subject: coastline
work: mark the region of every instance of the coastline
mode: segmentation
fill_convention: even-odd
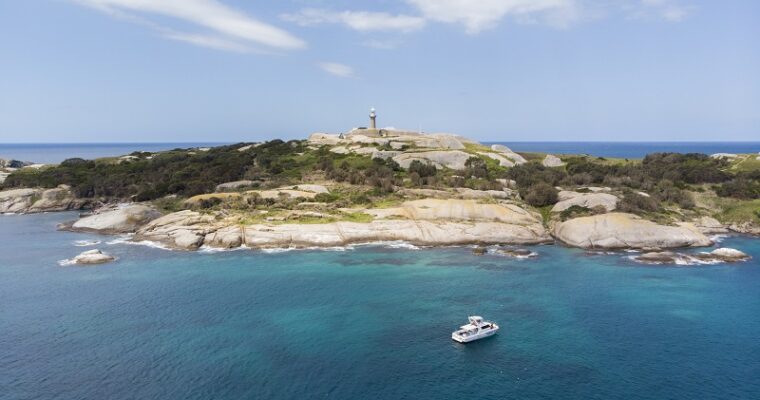
[[[655,154],[651,159],[636,161],[538,153],[517,153],[500,143],[488,146],[458,135],[358,128],[345,134],[313,133],[308,139],[173,150],[161,152],[143,152],[95,160],[74,159],[58,166],[31,166],[15,161],[6,164],[17,166],[0,195],[0,212],[19,213],[77,210],[93,210],[59,229],[104,234],[131,234],[130,241],[179,250],[340,248],[370,243],[405,243],[411,246],[524,246],[550,243],[591,250],[638,250],[651,252],[712,246],[715,242],[705,235],[732,232],[760,235],[760,228],[751,210],[758,201],[744,201],[743,184],[752,181],[757,167],[754,154],[716,154],[712,155]],[[738,205],[744,208],[718,222],[716,212]],[[696,164],[698,174],[687,174]],[[229,172],[232,165],[239,170],[234,175]],[[681,179],[678,188],[671,179]],[[719,188],[709,182],[724,182]]]
[[[486,240],[480,239],[460,241],[443,241],[439,242],[406,240],[401,239],[393,240],[388,240],[381,237],[337,243],[324,241],[320,236],[315,236],[314,242],[284,243],[266,243],[260,244],[244,243],[234,246],[221,246],[217,240],[203,241],[196,247],[186,247],[171,245],[165,241],[151,239],[134,232],[121,232],[111,229],[102,230],[86,228],[73,228],[74,220],[57,225],[57,230],[79,233],[97,234],[104,237],[102,241],[107,244],[120,244],[141,245],[171,251],[196,251],[202,253],[249,250],[254,251],[269,251],[274,252],[300,250],[311,250],[342,251],[364,246],[385,246],[395,248],[418,249],[430,248],[467,247],[475,249],[480,248],[498,247],[513,248],[551,245],[556,246],[581,249],[591,252],[606,252],[619,253],[630,252],[637,253],[651,251],[653,248],[629,247],[590,247],[576,246],[566,243],[547,232],[547,237],[536,240],[523,241],[511,240]],[[710,242],[700,246],[676,246],[667,248],[674,250],[690,249],[714,246],[726,237],[737,236],[744,236],[757,239],[757,235],[729,230],[725,233],[705,234]],[[296,223],[285,225],[257,226],[256,229],[270,229],[285,226],[291,230],[299,230],[309,227],[321,226],[318,224],[300,225]],[[0,216],[19,217],[34,214],[15,213],[13,214],[0,214]],[[411,221],[386,221],[392,223],[409,222]],[[367,224],[354,224],[360,227]]]
[[[275,254],[293,252],[349,252],[372,248],[381,248],[414,251],[438,249],[466,249],[475,256],[487,256],[491,258],[503,258],[526,262],[541,257],[542,248],[554,248],[581,251],[586,257],[605,256],[615,256],[642,266],[706,266],[747,261],[750,258],[743,254],[741,258],[721,257],[711,257],[710,248],[722,250],[721,242],[743,238],[757,241],[757,236],[734,233],[708,235],[711,242],[710,246],[700,247],[672,248],[667,250],[618,248],[608,249],[581,248],[570,246],[555,239],[549,242],[516,245],[472,243],[466,244],[437,244],[417,245],[403,241],[372,241],[352,243],[344,245],[305,245],[281,247],[252,247],[245,245],[232,248],[222,248],[203,245],[193,251],[168,246],[160,242],[135,238],[135,234],[108,234],[89,231],[64,230],[71,233],[96,234],[104,239],[91,239],[74,241],[73,246],[88,249],[102,248],[107,249],[111,246],[125,245],[143,247],[170,252],[187,253],[195,253],[199,255],[209,255],[240,252],[247,252],[267,254]],[[646,259],[651,254],[669,254],[668,259]],[[59,265],[66,266],[77,265],[72,259],[59,260]],[[6,216],[18,216],[32,216],[36,214]]]

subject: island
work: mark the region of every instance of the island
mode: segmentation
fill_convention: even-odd
[[[112,234],[132,233],[135,241],[149,240],[174,249],[229,248],[333,247],[361,243],[400,241],[427,246],[470,245],[527,245],[557,242],[569,246],[590,249],[667,249],[713,245],[710,235],[733,232],[760,235],[760,156],[749,154],[698,154],[654,153],[640,159],[617,159],[578,154],[517,153],[502,144],[486,145],[459,135],[375,128],[374,112],[371,126],[337,134],[315,133],[302,140],[279,140],[157,152],[136,152],[128,155],[90,160],[71,158],[57,165],[33,166],[18,162],[2,162],[3,178],[0,188],[0,213],[28,213],[85,209],[80,218],[61,229]]]

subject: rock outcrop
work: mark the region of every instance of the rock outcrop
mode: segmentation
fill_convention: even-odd
[[[418,148],[433,149],[456,150],[461,150],[465,149],[464,143],[473,143],[472,141],[463,137],[456,135],[442,133],[430,134],[423,134],[415,132],[391,130],[387,129],[378,130],[366,129],[357,129],[343,135],[339,135],[322,133],[313,133],[308,140],[308,144],[316,146],[337,146],[341,147],[347,151],[352,147],[356,145],[389,145],[395,149],[399,149],[406,145],[410,145]],[[383,136],[376,136],[381,133]]]
[[[256,182],[249,180],[239,180],[241,181],[236,181],[223,183],[216,186],[215,191],[218,192],[224,192],[237,189],[242,188],[253,186]]]
[[[536,216],[515,205],[507,204],[483,204],[472,200],[438,199],[424,199],[404,202],[400,207],[376,209],[370,209],[365,212],[378,218],[389,218],[400,217],[415,220],[446,221],[467,221],[498,222],[510,224],[539,227],[543,230],[541,222]]]
[[[416,160],[425,163],[430,163],[440,169],[445,167],[451,169],[460,170],[465,168],[465,163],[472,155],[469,154],[462,151],[455,150],[451,151],[439,151],[411,152],[403,153],[392,158],[403,168],[409,168],[412,162]]]
[[[736,249],[728,248],[719,248],[709,253],[702,253],[705,254],[709,254],[714,257],[723,261],[742,261],[751,258],[749,255],[743,252]]]
[[[419,189],[401,189],[396,192],[398,194],[405,197],[424,197],[442,199],[446,199],[451,198],[476,200],[485,199],[505,199],[512,198],[514,195],[510,189],[500,190],[477,190],[466,188],[457,188],[453,190]]]
[[[751,235],[760,236],[760,225],[755,224],[751,221],[747,221],[742,223],[734,223],[729,226],[729,229],[734,232]]]
[[[415,132],[387,129],[374,129],[358,128],[342,135],[315,133],[309,137],[308,142],[310,146],[328,146],[330,152],[338,154],[347,154],[351,153],[386,159],[392,158],[404,168],[408,168],[411,163],[416,160],[434,165],[438,168],[463,169],[467,160],[474,155],[466,153],[467,144],[479,144],[474,141],[461,136],[443,133],[426,134]],[[502,145],[493,145],[491,151],[478,151],[479,155],[493,159],[499,162],[500,166],[509,167],[527,162],[523,157]],[[377,146],[387,146],[391,149],[380,150]],[[412,150],[406,151],[400,150],[408,147]]]
[[[697,219],[692,222],[702,233],[709,234],[724,234],[729,232],[729,229],[722,224],[714,218],[708,216],[704,216]]]
[[[134,240],[139,241],[147,240],[161,243],[172,248],[191,250],[197,249],[203,244],[206,237],[209,233],[214,233],[223,227],[214,217],[189,210],[185,210],[163,216],[152,221],[140,228],[135,235]]]
[[[555,225],[553,232],[555,238],[571,246],[592,249],[600,248],[605,249],[644,248],[652,247],[663,248],[710,246],[713,242],[692,225],[672,226],[660,225],[631,214],[619,213],[605,214],[572,219]]]
[[[546,156],[542,162],[542,165],[546,167],[550,167],[551,168],[564,166],[564,162],[559,158],[553,155],[549,154],[550,155],[546,155]]]
[[[90,265],[94,265],[107,263],[115,260],[115,257],[108,254],[104,253],[96,249],[83,252],[64,264]]]
[[[329,151],[336,154],[346,154],[350,153],[350,150],[345,146],[338,146],[331,148]]]
[[[709,252],[701,252],[693,254],[669,252],[649,252],[633,257],[635,261],[647,264],[665,264],[688,265],[727,263],[732,263],[744,261],[752,258],[745,253],[735,249],[729,248],[720,248]]]
[[[257,248],[278,247],[318,247],[341,246],[354,243],[364,243],[382,241],[403,241],[418,245],[452,245],[475,244],[534,244],[547,242],[548,238],[540,231],[534,231],[533,227],[491,222],[444,222],[401,220],[377,220],[369,223],[339,222],[327,224],[295,225],[290,224],[270,226],[266,225],[253,225],[245,227],[245,241],[248,246]]]
[[[72,224],[71,229],[77,231],[87,231],[107,234],[134,233],[142,226],[155,219],[160,217],[161,213],[157,211],[152,207],[146,205],[134,204],[102,212],[82,218]]]
[[[185,206],[192,208],[201,208],[205,202],[212,201],[216,201],[220,202],[238,200],[244,200],[248,198],[257,196],[264,199],[271,199],[276,200],[283,197],[290,198],[314,199],[319,194],[330,192],[325,186],[310,184],[301,184],[267,190],[251,190],[243,192],[228,192],[204,194],[194,196],[184,201]]]
[[[500,166],[505,167],[513,167],[515,164],[515,162],[510,160],[504,156],[500,154],[489,152],[478,152],[479,155],[482,155],[492,159],[498,161]]]
[[[51,189],[13,189],[0,192],[0,213],[34,213],[71,210],[81,208],[85,201],[76,199],[68,186],[64,185],[60,185],[59,187]]]
[[[328,188],[322,185],[310,184],[299,184],[291,186],[277,189],[280,190],[289,190],[302,191],[309,192],[317,194],[324,193],[326,194],[330,192]]]
[[[400,207],[392,209],[379,209],[373,214],[389,218],[366,223],[350,222],[336,222],[320,224],[255,224],[242,226],[232,221],[221,220],[192,211],[183,211],[167,215],[149,223],[138,230],[134,239],[158,242],[172,248],[194,250],[204,245],[219,248],[232,248],[244,245],[254,248],[340,246],[355,243],[401,240],[420,245],[496,244],[533,244],[551,241],[550,237],[537,217],[518,207],[510,205],[484,204],[463,200],[429,200],[408,201]],[[371,215],[373,210],[366,210]]]
[[[32,204],[36,201],[36,197],[40,196],[42,191],[39,189],[13,189],[0,192],[0,213],[15,213],[26,212],[30,209]]]
[[[69,186],[65,185],[60,185],[59,187],[42,191],[38,200],[33,203],[27,212],[33,213],[42,212],[63,211],[80,208],[82,203],[81,201],[77,201],[71,191]]]
[[[391,159],[394,157],[398,156],[403,153],[400,151],[388,151],[376,150],[372,152],[371,156],[374,160],[375,158],[387,160],[385,159]]]
[[[0,169],[8,168],[15,169],[21,168],[32,165],[34,163],[16,160],[12,160],[0,159]]]
[[[313,133],[308,139],[308,143],[315,145],[336,145],[342,141],[338,135],[334,135],[323,133]]]
[[[219,230],[209,232],[205,237],[203,241],[203,245],[214,248],[230,249],[239,247],[244,244],[244,228],[240,226],[234,225],[220,228]]]
[[[592,209],[596,207],[602,207],[608,212],[615,210],[619,199],[614,195],[606,193],[581,193],[569,191],[560,191],[558,195],[559,201],[552,208],[551,212],[561,212],[573,206],[578,206]]]
[[[528,163],[526,159],[520,155],[516,153],[506,146],[497,144],[491,146],[492,150],[503,155],[512,160],[515,164],[519,165],[521,164]]]

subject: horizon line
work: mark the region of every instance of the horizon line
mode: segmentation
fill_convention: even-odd
[[[221,145],[243,143],[258,143],[267,141],[278,140],[288,141],[293,140],[308,140],[306,139],[287,139],[273,138],[273,139],[254,141],[235,140],[229,141],[144,141],[122,142],[86,142],[82,141],[66,142],[0,142],[0,146],[5,145],[83,145],[87,144],[94,145],[120,145],[143,144],[155,145],[164,144],[217,144]],[[760,140],[642,140],[638,141],[634,140],[477,140],[483,143],[622,143],[726,143],[760,143]]]

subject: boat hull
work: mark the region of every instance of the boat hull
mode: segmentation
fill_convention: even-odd
[[[485,331],[479,332],[476,334],[466,336],[462,336],[452,332],[452,339],[460,343],[467,343],[475,341],[489,337],[495,335],[500,328],[496,328],[494,329],[490,329]]]

